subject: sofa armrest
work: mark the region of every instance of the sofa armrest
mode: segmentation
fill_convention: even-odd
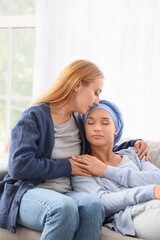
[[[151,159],[151,162],[159,168],[160,168],[160,141],[147,141],[147,142],[149,146],[150,155]]]

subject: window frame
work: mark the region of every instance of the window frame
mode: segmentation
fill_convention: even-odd
[[[8,29],[8,53],[7,72],[7,76],[6,89],[5,94],[0,94],[0,100],[6,101],[5,102],[5,127],[6,139],[10,136],[11,124],[11,112],[12,108],[11,104],[13,100],[17,101],[28,101],[28,102],[32,100],[32,96],[15,96],[11,94],[12,78],[12,67],[13,61],[12,63],[13,51],[13,30],[16,28],[23,28],[21,29],[28,28],[36,28],[36,16],[34,15],[7,15],[3,16],[0,16],[0,30],[3,29]],[[16,110],[23,111],[22,107],[17,107]]]

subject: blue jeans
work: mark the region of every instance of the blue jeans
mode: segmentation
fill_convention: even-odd
[[[100,199],[97,198],[86,193],[72,191],[64,194],[59,193],[51,190],[40,188],[36,188],[29,190],[23,195],[20,206],[17,221],[19,224],[28,228],[33,229],[38,231],[42,231],[41,240],[82,240],[99,240],[103,221],[104,221],[104,209]]]

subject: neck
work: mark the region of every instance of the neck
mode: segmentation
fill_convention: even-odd
[[[51,115],[53,122],[55,122],[57,124],[62,124],[68,121],[69,121],[70,117],[71,117],[72,109],[69,104],[68,106],[67,104],[62,107],[56,107],[52,104],[50,104],[50,109]]]
[[[109,165],[117,165],[117,163],[120,164],[118,163],[122,160],[121,159],[120,155],[115,154],[113,151],[113,145],[107,146],[102,147],[96,146],[91,145],[91,155],[94,156],[103,162]],[[119,160],[119,162],[116,161]]]

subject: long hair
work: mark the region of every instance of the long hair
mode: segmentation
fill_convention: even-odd
[[[74,89],[82,82],[82,84],[87,85],[91,82],[99,78],[104,78],[104,76],[100,69],[93,63],[89,61],[85,60],[76,60],[64,68],[54,83],[50,86],[48,90],[46,91],[38,98],[30,104],[32,105],[44,102],[44,103],[48,103],[53,104],[58,107],[64,106],[65,104],[69,102],[73,93]]]

